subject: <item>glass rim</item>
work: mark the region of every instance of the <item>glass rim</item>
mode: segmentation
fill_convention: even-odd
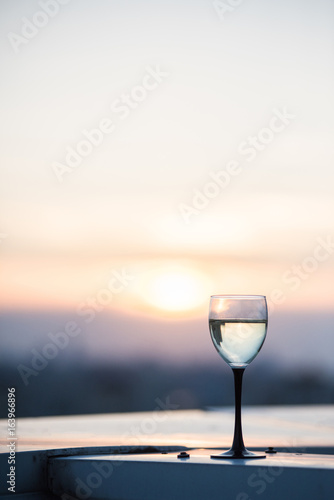
[[[210,298],[217,298],[236,299],[240,298],[241,299],[249,298],[247,299],[266,299],[266,296],[262,295],[239,295],[235,294],[233,295],[211,295]]]

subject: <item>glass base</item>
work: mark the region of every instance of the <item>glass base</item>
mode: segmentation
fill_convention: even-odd
[[[251,452],[246,449],[242,450],[235,450],[231,449],[226,452],[216,455],[211,455],[210,458],[217,459],[251,459],[266,458],[266,454],[259,454]]]

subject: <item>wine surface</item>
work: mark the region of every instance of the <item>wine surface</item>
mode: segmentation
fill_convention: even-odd
[[[244,368],[254,359],[260,350],[265,339],[267,328],[267,322],[263,320],[237,320],[209,320],[209,326],[212,339],[215,346],[221,357],[233,368]]]

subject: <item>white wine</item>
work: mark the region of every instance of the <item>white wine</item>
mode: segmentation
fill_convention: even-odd
[[[214,345],[219,354],[233,370],[235,390],[235,419],[234,434],[232,446],[227,452],[211,455],[215,459],[265,458],[267,454],[254,454],[246,449],[243,440],[241,418],[241,405],[242,383],[244,370],[260,351],[266,337],[268,313],[266,300],[266,296],[256,295],[214,295],[210,297],[209,320],[210,333]]]
[[[222,358],[233,368],[244,368],[254,359],[260,350],[264,342],[267,328],[267,320],[248,320],[232,319],[224,320],[220,319],[218,320],[209,320],[209,326],[212,339],[215,347]]]

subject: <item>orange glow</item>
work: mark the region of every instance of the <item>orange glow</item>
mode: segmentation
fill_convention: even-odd
[[[319,264],[317,271],[300,281],[299,286],[296,290],[282,279],[285,272],[291,268],[291,262],[256,261],[251,259],[222,258],[217,256],[203,256],[197,259],[145,257],[135,256],[126,259],[121,257],[108,258],[95,256],[79,259],[51,256],[53,257],[32,256],[24,258],[20,256],[7,256],[3,261],[3,267],[0,274],[0,287],[3,292],[0,298],[0,310],[33,309],[71,310],[75,311],[78,305],[92,297],[98,300],[102,297],[104,310],[122,310],[128,314],[140,314],[177,318],[187,318],[207,314],[210,294],[253,294],[266,295],[271,310],[282,309],[297,309],[330,310],[333,304],[332,274],[332,265],[330,261]],[[122,283],[112,282],[114,272],[128,274],[132,279],[122,288]],[[110,282],[118,291],[109,293],[112,298],[108,304],[108,294],[104,291]],[[280,297],[280,303],[275,303],[276,297]]]
[[[143,299],[156,308],[168,311],[187,311],[195,309],[207,301],[209,290],[208,279],[201,274],[190,269],[182,268],[168,268],[155,271],[148,279],[143,291]]]

